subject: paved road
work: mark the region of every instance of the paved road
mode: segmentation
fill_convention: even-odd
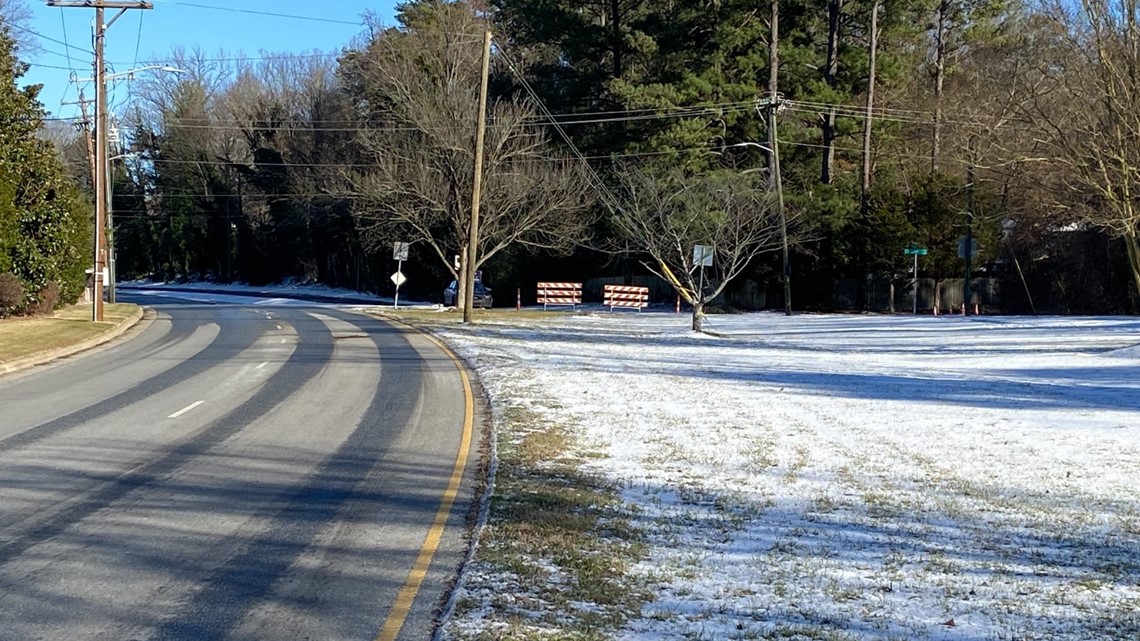
[[[462,557],[464,524],[475,473],[475,444],[462,456],[470,431],[470,398],[456,364],[429,340],[374,319],[331,307],[204,304],[125,293],[122,297],[153,306],[157,316],[115,347],[0,380],[0,641],[161,640],[399,641],[429,638],[434,613]],[[412,567],[430,560],[421,587]],[[459,493],[448,511],[448,487]]]

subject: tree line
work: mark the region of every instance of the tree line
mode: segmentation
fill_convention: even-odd
[[[958,241],[968,233],[979,241],[975,272],[1001,281],[1006,311],[1133,312],[1140,308],[1140,263],[1136,183],[1140,151],[1140,119],[1134,107],[1140,87],[1140,8],[1135,0],[727,0],[711,3],[664,3],[641,0],[414,0],[400,5],[394,28],[376,22],[336,54],[243,56],[174,50],[165,62],[189,72],[136,79],[132,102],[118,114],[123,156],[114,166],[114,217],[119,277],[209,278],[260,283],[290,278],[381,291],[390,286],[390,242],[413,241],[408,288],[429,297],[466,270],[482,31],[493,31],[483,210],[477,268],[491,286],[530,288],[535,280],[658,274],[697,309],[750,280],[777,307],[783,297],[782,240],[787,238],[796,309],[868,308],[874,283],[908,284],[910,263],[901,250],[911,244],[927,248],[922,275],[941,280],[964,277]],[[81,140],[62,151],[76,181],[83,183],[88,169]],[[719,254],[706,275],[694,266],[693,245],[713,245]]]

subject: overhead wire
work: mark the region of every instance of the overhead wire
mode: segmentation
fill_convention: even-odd
[[[662,117],[668,118],[721,113],[725,110],[738,111],[750,109],[755,105],[755,101],[719,103],[685,106],[677,106],[589,112],[568,112],[551,114],[562,125],[581,124],[593,124],[611,122],[623,122],[631,119],[615,117],[624,114],[636,115],[636,119],[654,119]],[[244,125],[248,121],[202,117],[179,117],[180,124],[229,124]],[[360,125],[359,120],[333,119],[305,121],[311,124],[331,124]],[[546,115],[535,115],[528,120],[547,121]],[[597,116],[614,116],[609,118],[597,118]],[[653,114],[653,118],[644,117]],[[405,129],[416,129],[414,126]]]
[[[70,51],[66,45],[64,51],[67,62],[69,74],[69,82],[65,84],[63,92],[59,99],[61,105],[66,99],[71,87],[71,79],[77,76],[71,56]],[[60,16],[63,38],[65,44],[68,40],[67,36],[66,17],[64,9],[60,7]]]
[[[147,60],[146,62],[156,64],[170,64],[190,62],[254,62],[270,60],[325,58],[342,56],[344,52],[320,52],[309,54],[269,54],[258,56],[249,56],[237,55],[222,57],[205,58],[193,57],[158,59]],[[125,64],[125,61],[120,61],[116,64]]]
[[[595,188],[603,198],[609,208],[616,213],[623,211],[622,203],[612,192],[594,168],[586,159],[573,141],[547,107],[544,102],[525,77],[516,67],[504,48],[499,47],[499,52],[509,68],[529,94],[536,107],[546,116],[575,156],[580,159],[585,169],[591,178]]]
[[[36,31],[14,23],[6,23],[6,26],[20,30],[47,41],[62,45],[70,49],[74,49],[89,55],[93,55],[93,51],[82,48],[68,43],[64,41],[46,36]]]
[[[34,67],[44,69],[61,70],[65,70],[70,71],[71,67],[67,67],[56,65],[45,64],[36,62],[28,62],[24,64],[26,64],[31,67]]]
[[[248,14],[269,17],[300,20],[333,24],[338,24],[362,27],[367,25],[362,21],[352,22],[344,20],[311,16],[297,15],[232,7],[226,7],[173,0],[157,0],[161,3],[200,9]]]
[[[134,56],[134,60],[131,67],[137,66],[141,44],[143,28],[143,20],[146,13],[145,11],[139,11],[139,20],[138,31]]]

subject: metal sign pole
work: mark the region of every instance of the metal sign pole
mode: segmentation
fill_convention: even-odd
[[[918,255],[916,251],[914,255],[913,288],[913,314],[917,316],[918,288]]]
[[[399,295],[399,290],[402,283],[406,280],[402,273],[402,263],[409,258],[410,243],[402,242],[395,242],[393,246],[393,259],[398,261],[398,265],[397,272],[390,277],[395,286],[394,308],[398,309]]]
[[[400,284],[403,278],[397,278],[396,285],[394,301],[394,309],[398,309],[399,295]],[[403,260],[399,260],[398,263],[397,275],[402,277],[402,266]]]
[[[704,287],[704,263],[702,262],[700,267],[699,282],[700,280],[698,295],[698,301],[703,303]]]

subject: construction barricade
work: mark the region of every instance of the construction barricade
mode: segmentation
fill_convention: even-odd
[[[582,303],[582,283],[548,282],[539,282],[537,286],[537,302],[542,304],[545,311],[550,306],[569,306],[574,307]]]
[[[628,308],[640,310],[649,306],[649,288],[645,287],[609,285],[605,285],[603,292],[603,304],[609,307],[611,312],[616,308]]]

